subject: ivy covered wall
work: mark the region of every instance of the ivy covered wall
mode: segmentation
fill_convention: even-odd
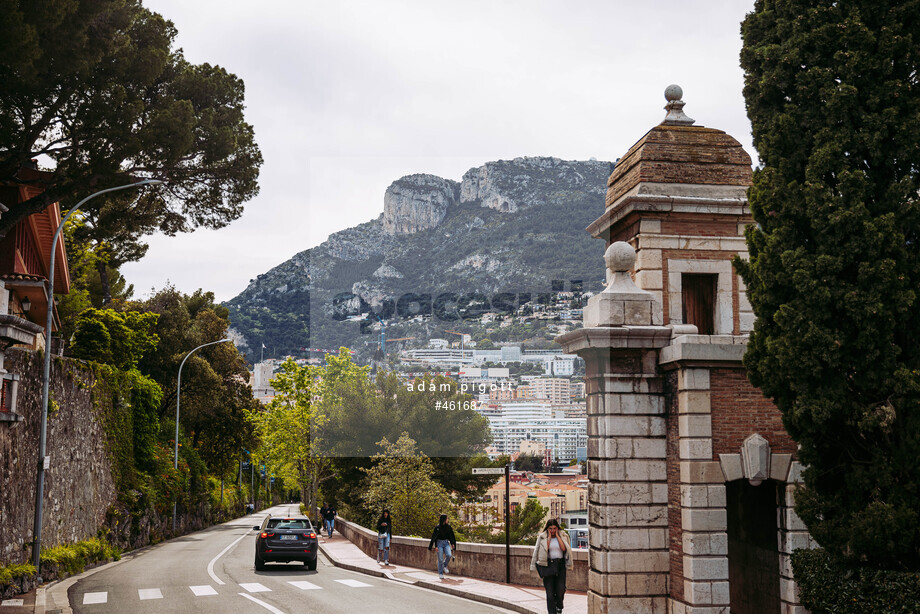
[[[50,467],[45,474],[45,492],[43,510],[43,545],[50,546],[94,537],[105,521],[107,511],[117,498],[103,421],[104,414],[116,414],[111,403],[92,401],[96,379],[91,368],[81,361],[54,358],[52,365],[47,444],[47,451],[51,458]],[[5,369],[20,376],[17,410],[25,419],[13,428],[9,423],[0,423],[0,527],[0,563],[20,563],[30,561],[38,457],[42,385],[42,355],[38,352],[13,349],[6,353]]]

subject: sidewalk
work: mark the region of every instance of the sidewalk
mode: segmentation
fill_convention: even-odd
[[[322,538],[319,543],[320,549],[336,567],[380,577],[384,577],[518,612],[525,614],[546,614],[545,591],[540,587],[512,585],[453,575],[446,576],[444,580],[439,580],[437,572],[399,565],[380,566],[356,546],[338,533],[334,533],[332,538]],[[588,614],[587,597],[585,592],[567,591],[565,597],[565,614]]]
[[[31,614],[35,609],[36,593],[37,589],[34,589],[27,593],[16,595],[16,597],[0,600],[0,614]]]

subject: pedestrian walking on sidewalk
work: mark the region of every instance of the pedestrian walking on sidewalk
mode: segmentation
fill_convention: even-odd
[[[334,530],[335,519],[337,515],[335,508],[327,503],[324,503],[324,505],[320,512],[322,516],[324,527],[327,531],[327,535],[330,539]]]
[[[439,523],[434,529],[431,540],[428,547],[429,552],[433,547],[437,546],[438,568],[439,578],[443,580],[445,573],[449,574],[448,565],[452,557],[452,552],[451,547],[456,548],[456,541],[453,529],[449,523],[446,514],[440,514]]]
[[[561,529],[557,520],[552,518],[547,521],[544,531],[539,534],[534,550],[530,568],[538,572],[543,581],[546,593],[548,614],[563,614],[563,603],[566,587],[566,570],[573,567],[569,535]]]
[[[324,531],[326,526],[325,521],[325,517],[326,513],[329,508],[328,502],[323,502],[322,506],[319,510],[319,521],[318,526],[321,527],[319,531],[320,535]]]
[[[377,523],[378,545],[377,562],[386,566],[389,566],[389,557],[390,541],[392,537],[392,519],[388,509],[384,509]]]

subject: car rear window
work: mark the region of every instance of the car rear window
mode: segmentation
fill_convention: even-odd
[[[275,528],[280,529],[306,529],[310,528],[308,522],[300,520],[287,520],[279,523]]]

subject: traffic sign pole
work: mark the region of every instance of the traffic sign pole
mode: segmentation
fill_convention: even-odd
[[[510,463],[504,467],[505,481],[505,520],[506,546],[505,550],[506,558],[506,583],[510,584]]]
[[[510,584],[510,571],[511,567],[510,562],[510,474],[511,464],[509,463],[502,467],[486,467],[472,468],[473,475],[504,475],[505,479],[505,532],[506,536],[505,540],[506,570],[506,583]]]

